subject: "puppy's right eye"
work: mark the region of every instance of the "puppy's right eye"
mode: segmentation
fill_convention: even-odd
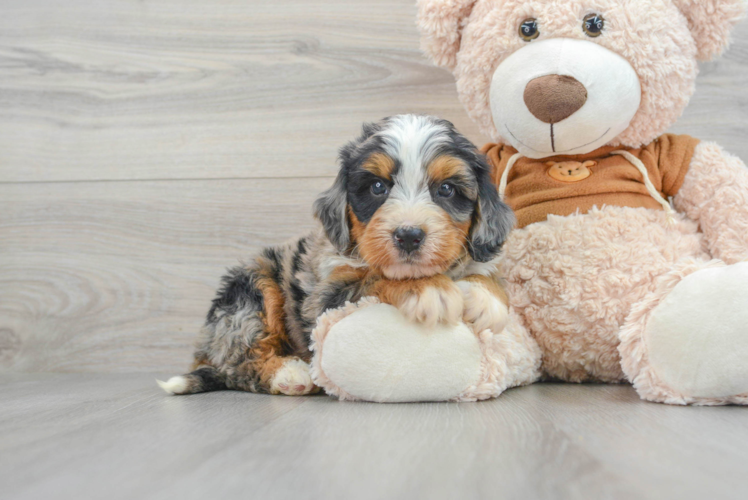
[[[529,18],[522,22],[519,28],[519,33],[523,40],[529,42],[539,37],[540,33],[538,26],[537,20],[533,18]]]
[[[450,198],[455,194],[455,190],[454,186],[448,183],[445,183],[441,185],[437,191],[437,194],[441,197],[446,198]]]
[[[381,181],[376,181],[372,184],[371,189],[371,191],[373,195],[378,196],[382,196],[387,194],[388,193],[388,189],[385,183]]]

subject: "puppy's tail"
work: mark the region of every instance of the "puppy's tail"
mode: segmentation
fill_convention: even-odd
[[[155,380],[158,384],[165,392],[175,395],[181,395],[221,390],[227,389],[225,377],[212,367],[202,367],[192,372],[184,375],[172,377],[167,381]]]

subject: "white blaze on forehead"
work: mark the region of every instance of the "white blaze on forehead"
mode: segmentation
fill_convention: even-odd
[[[395,184],[390,195],[392,198],[413,201],[430,198],[426,181],[426,168],[429,162],[433,160],[439,147],[449,142],[450,138],[446,127],[437,123],[430,117],[414,115],[400,115],[391,119],[379,134],[383,141],[386,153],[394,159],[398,160],[400,165],[394,180]]]

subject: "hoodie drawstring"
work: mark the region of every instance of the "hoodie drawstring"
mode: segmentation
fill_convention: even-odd
[[[650,178],[646,167],[641,160],[629,152],[621,150],[611,152],[614,155],[618,155],[623,157],[639,170],[643,177],[644,183],[650,196],[662,205],[667,215],[667,220],[668,224],[674,224],[676,212],[670,204],[657,190]],[[524,156],[520,153],[515,153],[509,160],[500,180],[499,191],[500,198],[505,202],[505,194],[507,187],[509,175],[518,160]]]
[[[649,176],[647,169],[641,160],[629,152],[621,150],[617,151],[613,151],[611,154],[623,156],[627,160],[639,170],[643,177],[645,185],[650,195],[658,202],[662,205],[666,212],[668,224],[675,224],[675,211],[670,204],[656,189]]]

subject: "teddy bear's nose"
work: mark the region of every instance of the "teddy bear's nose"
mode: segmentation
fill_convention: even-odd
[[[531,80],[526,87],[524,94],[524,100],[530,112],[537,118],[545,123],[555,124],[571,116],[584,105],[588,97],[587,90],[582,83],[570,76],[558,75],[548,75]]]

